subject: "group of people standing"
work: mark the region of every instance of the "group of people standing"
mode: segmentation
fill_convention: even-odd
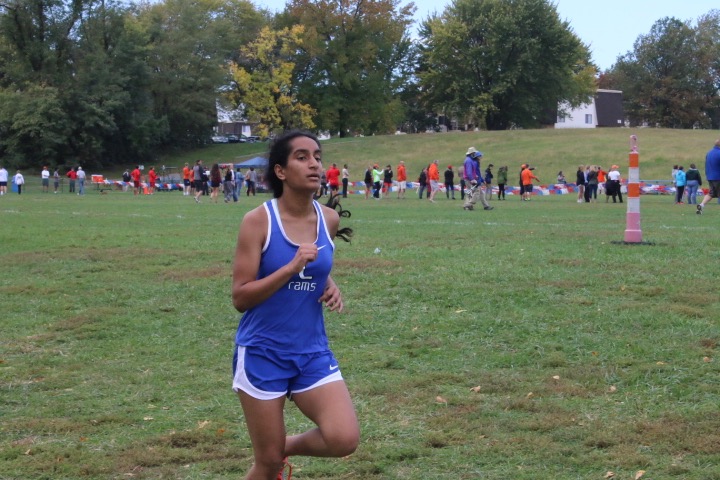
[[[218,199],[221,187],[223,188],[224,202],[229,203],[238,201],[242,184],[246,183],[246,196],[255,196],[259,177],[254,167],[250,167],[246,174],[242,175],[239,167],[236,171],[231,167],[221,167],[219,163],[214,163],[208,171],[201,160],[197,160],[192,168],[187,162],[183,168],[183,196],[192,196],[196,203],[201,203],[200,197],[204,195],[209,196],[214,203],[218,203]]]
[[[612,198],[613,203],[623,203],[621,187],[621,176],[618,165],[612,165],[609,171],[605,171],[601,166],[593,165],[579,165],[576,174],[576,183],[578,194],[577,203],[592,203],[597,202],[597,195],[604,192],[606,196],[606,204]],[[562,175],[563,180],[562,170],[558,175],[558,181]]]

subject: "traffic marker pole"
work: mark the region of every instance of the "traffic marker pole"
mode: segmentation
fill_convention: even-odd
[[[631,135],[630,139],[631,149],[629,156],[629,163],[627,201],[626,228],[623,240],[627,243],[642,243],[642,233],[640,219],[640,197],[639,156],[636,135]]]

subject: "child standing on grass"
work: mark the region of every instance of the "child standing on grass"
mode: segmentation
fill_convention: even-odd
[[[313,196],[320,186],[321,168],[321,149],[317,138],[309,133],[294,131],[277,138],[270,149],[267,178],[274,198],[247,213],[240,226],[233,269],[232,297],[235,308],[244,314],[237,329],[233,387],[240,399],[254,452],[254,463],[246,477],[250,480],[283,478],[288,456],[300,455],[324,457],[340,457],[348,455],[356,449],[359,441],[359,429],[354,407],[337,361],[329,347],[324,325],[323,303],[332,311],[341,312],[343,308],[341,292],[331,277],[335,235],[347,241],[353,231],[339,228],[339,216],[337,212],[314,201]],[[317,426],[299,435],[286,435],[283,413],[286,397],[291,399],[305,416]]]

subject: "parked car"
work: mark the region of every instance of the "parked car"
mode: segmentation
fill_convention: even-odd
[[[228,137],[223,135],[213,135],[211,138],[212,142],[215,143],[228,143],[229,141]]]
[[[231,143],[239,143],[241,140],[239,136],[232,134],[228,135],[227,136],[228,142]]]
[[[246,136],[247,140],[249,143],[253,143],[261,141],[261,138],[258,136]]]

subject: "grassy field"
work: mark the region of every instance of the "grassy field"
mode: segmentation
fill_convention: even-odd
[[[531,202],[493,200],[495,211],[462,211],[460,200],[420,201],[411,194],[406,200],[367,201],[356,195],[342,202],[353,216],[342,221],[357,231],[352,244],[338,243],[333,274],[344,294],[346,312],[327,316],[327,330],[358,410],[363,438],[357,453],[345,459],[293,458],[296,479],[636,479],[720,480],[720,385],[717,269],[720,259],[720,206],[713,202],[702,216],[662,195],[642,197],[643,238],[654,245],[622,246],[626,204],[577,204],[572,196],[535,197]],[[231,354],[238,317],[229,300],[231,265],[241,215],[269,197],[242,197],[237,205],[196,203],[176,192],[137,197],[115,191],[104,196],[91,189],[87,196],[41,194],[33,184],[27,194],[0,197],[0,319],[0,479],[238,479],[247,470],[252,457],[239,403],[230,388]],[[421,141],[440,143],[449,135],[338,140],[325,145],[327,160],[362,162],[361,154],[398,160]],[[662,156],[641,144],[641,156],[665,176],[683,148],[687,158],[702,158],[714,139],[712,132],[667,132]],[[553,131],[492,133],[509,141],[486,147],[476,139],[490,134],[456,134],[459,142],[445,146],[457,156],[460,144],[509,155],[516,144],[539,145],[537,165],[551,161],[548,147]],[[606,153],[599,145],[615,142],[596,134],[572,134],[562,138],[567,150]],[[289,404],[286,417],[290,434],[308,427],[308,422]],[[627,159],[626,136],[616,131],[616,157]],[[431,155],[430,146],[407,158],[410,163]]]

